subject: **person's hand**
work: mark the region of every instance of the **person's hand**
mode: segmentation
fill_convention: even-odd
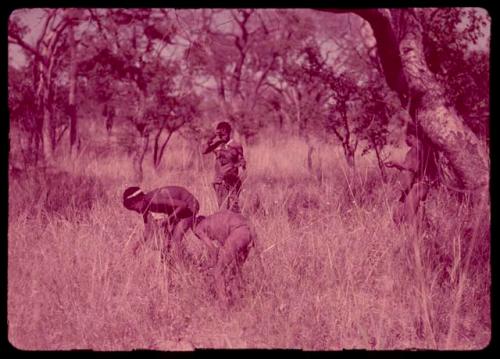
[[[207,142],[210,146],[214,144],[215,143],[217,138],[217,134],[212,134],[209,138]]]
[[[247,167],[241,167],[241,168],[240,176],[241,182],[245,182],[245,181],[247,178],[248,174],[246,168]]]
[[[141,243],[138,241],[137,241],[132,248],[132,254],[135,256],[137,256],[137,254],[141,246]]]
[[[211,269],[214,268],[217,262],[218,251],[213,247],[209,247],[208,249],[207,258],[198,265],[198,268],[202,271],[206,271]]]
[[[224,143],[224,141],[218,138],[215,138],[210,141],[210,146],[219,146],[219,145]]]
[[[387,161],[386,163],[385,161],[385,166],[389,168],[393,168],[397,166],[396,165],[393,161]]]

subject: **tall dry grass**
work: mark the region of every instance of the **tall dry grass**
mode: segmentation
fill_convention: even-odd
[[[427,222],[421,229],[394,226],[391,220],[391,209],[397,196],[395,189],[396,173],[392,173],[388,184],[382,183],[375,160],[369,156],[358,159],[358,173],[351,175],[338,148],[317,144],[312,174],[307,169],[307,147],[299,139],[287,138],[282,140],[266,141],[247,148],[248,174],[241,197],[243,212],[254,223],[258,237],[258,250],[252,252],[244,266],[245,286],[234,306],[226,310],[213,297],[210,275],[201,272],[191,263],[162,263],[159,252],[144,247],[135,258],[131,253],[132,242],[142,235],[143,226],[140,216],[121,207],[121,193],[126,186],[135,185],[130,160],[117,152],[103,158],[84,152],[77,160],[61,159],[59,166],[67,175],[34,174],[9,182],[8,277],[8,319],[9,341],[17,348],[28,350],[61,349],[128,350],[139,348],[167,350],[190,350],[194,348],[300,348],[308,350],[433,348],[438,349],[481,349],[489,343],[491,330],[490,307],[489,209],[475,212],[444,189],[433,189],[426,202]],[[173,142],[158,174],[146,163],[144,189],[173,183],[185,186],[200,200],[202,215],[216,211],[216,200],[210,184],[212,176],[212,156],[190,158],[191,151],[185,144]],[[204,260],[205,249],[192,234],[188,234],[184,242],[194,261]],[[265,267],[258,266],[258,251]]]

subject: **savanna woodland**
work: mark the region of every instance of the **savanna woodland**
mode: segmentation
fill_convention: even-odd
[[[51,9],[15,9],[8,21],[9,192],[8,207],[8,339],[14,347],[27,350],[129,350],[138,348],[161,350],[192,350],[196,348],[298,348],[306,350],[375,349],[479,349],[489,345],[491,334],[490,271],[489,48],[491,20],[486,10],[478,8],[326,9]],[[209,215],[218,209],[212,186],[214,156],[201,154],[200,148],[220,121],[229,121],[242,148],[248,165],[240,197],[241,213],[254,225],[257,240],[242,268],[243,285],[233,306],[221,306],[211,292],[212,279],[197,266],[207,255],[205,246],[189,230],[182,242],[191,260],[167,264],[153,247],[133,255],[130,246],[143,232],[142,218],[122,207],[122,193],[129,185],[147,190],[167,185],[182,185],[200,201],[200,214]],[[402,160],[408,150],[404,130],[413,125],[431,150],[437,172],[415,223],[395,224],[392,215],[400,193],[400,171],[385,165],[389,161]]]

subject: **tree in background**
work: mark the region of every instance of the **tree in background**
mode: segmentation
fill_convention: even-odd
[[[35,136],[33,151],[37,152],[36,159],[40,158],[48,162],[52,161],[56,137],[53,130],[54,106],[54,77],[58,70],[58,63],[66,50],[65,33],[70,22],[69,17],[70,10],[50,9],[42,10],[44,19],[43,26],[33,46],[24,40],[28,31],[28,27],[20,23],[19,18],[26,10],[19,10],[9,18],[8,29],[8,39],[10,43],[20,46],[24,51],[32,68],[32,77],[34,106],[32,112],[36,125],[32,129],[38,132]]]
[[[78,140],[78,115],[87,117],[80,129],[84,131],[105,115],[110,125],[126,128],[134,139],[134,165],[139,178],[142,171],[142,162],[151,145],[153,165],[158,168],[173,134],[209,126],[206,121],[230,120],[247,141],[264,135],[264,128],[277,127],[284,133],[300,133],[308,146],[308,165],[312,168],[313,136],[324,135],[326,125],[342,145],[347,163],[355,168],[355,155],[360,143],[366,144],[365,150],[373,150],[381,164],[388,133],[387,120],[395,110],[389,88],[399,96],[401,107],[422,127],[433,144],[449,161],[461,188],[470,188],[488,172],[480,146],[488,137],[488,69],[487,55],[472,48],[487,20],[470,9],[444,9],[356,10],[351,14],[320,14],[324,16],[336,16],[332,26],[317,27],[318,12],[310,10],[213,9],[191,10],[149,9],[38,9],[42,20],[42,26],[33,43],[28,43],[28,29],[20,19],[28,10],[16,11],[9,20],[9,43],[19,46],[27,56],[29,69],[18,70],[32,78],[34,86],[28,91],[9,79],[10,91],[23,92],[10,96],[9,105],[17,108],[12,114],[30,140],[26,142],[46,159],[52,157],[68,130],[70,149]],[[386,80],[387,87],[376,87],[382,77]],[[14,78],[17,74],[9,68],[9,76]]]
[[[423,130],[432,143],[448,160],[459,181],[461,189],[471,190],[482,189],[488,186],[489,176],[489,166],[485,149],[479,139],[466,125],[463,119],[453,106],[449,106],[446,101],[445,90],[442,84],[436,76],[430,69],[425,57],[424,48],[425,44],[423,40],[425,31],[420,17],[426,14],[419,9],[403,9],[399,10],[377,9],[364,9],[351,11],[367,21],[373,30],[373,34],[377,41],[377,52],[387,83],[392,90],[396,91],[403,107],[407,108],[411,117]],[[442,33],[446,33],[454,30],[457,24],[452,22]],[[449,8],[436,10],[448,12]]]

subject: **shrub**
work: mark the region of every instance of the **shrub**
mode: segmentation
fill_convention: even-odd
[[[92,177],[70,173],[65,171],[43,168],[37,168],[25,171],[22,175],[10,178],[9,195],[9,207],[11,215],[17,215],[26,211],[30,217],[44,213],[48,215],[58,215],[68,219],[87,215],[98,200],[106,199],[106,194],[103,185],[99,179]]]

